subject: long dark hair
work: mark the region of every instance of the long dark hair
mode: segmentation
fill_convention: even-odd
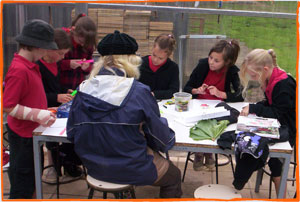
[[[240,47],[238,41],[234,40],[229,41],[229,42],[225,40],[221,40],[215,44],[211,49],[209,53],[210,56],[212,52],[221,53],[223,53],[223,58],[226,66],[229,67],[234,65],[238,57],[239,51],[240,51]]]
[[[72,28],[73,26],[75,27],[74,32],[78,35],[85,38],[85,44],[84,46],[85,48],[93,46],[94,48],[96,45],[96,41],[97,29],[96,25],[92,19],[84,14],[85,13],[81,13],[74,19],[72,23]]]

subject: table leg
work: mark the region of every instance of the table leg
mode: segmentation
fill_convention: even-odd
[[[35,177],[36,195],[37,199],[42,199],[42,182],[41,175],[42,177],[41,169],[42,171],[41,164],[41,156],[40,147],[41,143],[38,139],[37,137],[33,137],[33,143],[34,159]]]
[[[285,158],[283,158],[282,174],[281,175],[280,185],[278,193],[277,198],[283,198],[285,194],[286,189],[286,185],[288,176],[290,161],[290,154],[287,154]]]
[[[259,169],[257,172],[256,182],[255,187],[255,192],[258,193],[259,191],[260,186],[262,181],[263,171],[263,169]]]

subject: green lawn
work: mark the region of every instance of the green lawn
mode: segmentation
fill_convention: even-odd
[[[202,18],[205,18],[204,34],[220,34],[225,35],[230,38],[238,39],[246,44],[251,49],[259,48],[268,49],[273,48],[277,55],[277,61],[280,67],[284,69],[295,77],[296,73],[297,51],[296,46],[297,42],[296,33],[296,19],[285,19],[271,18],[251,17],[229,16],[220,16],[218,24],[218,15],[201,15]],[[297,8],[297,2],[259,2],[260,6],[253,4],[249,4],[246,8],[244,4],[237,4],[239,3],[230,4],[223,3],[222,8],[231,9],[238,9],[259,10],[279,12],[290,12],[295,13]],[[190,30],[190,33],[197,32],[197,30]],[[215,1],[211,7],[217,5]],[[208,4],[204,5],[209,8]]]

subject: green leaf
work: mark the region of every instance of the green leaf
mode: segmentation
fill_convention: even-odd
[[[196,123],[190,130],[190,137],[195,140],[213,140],[213,141],[218,138],[228,125],[229,121],[226,120],[220,121],[219,122],[215,119],[211,119],[209,120],[201,120]]]

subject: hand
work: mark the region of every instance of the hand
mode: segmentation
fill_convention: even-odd
[[[73,93],[74,90],[70,89],[68,89],[67,92],[69,94]]]
[[[212,95],[213,95],[219,98],[223,98],[222,95],[222,91],[220,91],[214,86],[210,86],[207,88],[211,96]]]
[[[241,112],[240,113],[241,116],[248,116],[249,114],[249,105],[248,105],[244,107],[243,107]]]
[[[82,63],[81,66],[81,68],[83,71],[89,68],[90,64],[91,63]],[[84,60],[85,60],[85,59],[84,58]]]
[[[52,125],[56,120],[56,115],[55,114],[51,112],[50,117],[50,119],[44,124],[46,125],[42,124],[42,126],[48,127]]]
[[[206,84],[202,84],[199,88],[195,88],[192,90],[192,94],[206,94],[205,90],[207,89],[208,85]]]
[[[82,60],[70,60],[70,68],[75,69],[82,66],[80,65],[82,64],[77,63]]]
[[[41,110],[37,109],[41,112],[39,112],[42,116],[44,118],[40,119],[39,118],[32,120],[37,122],[41,125],[45,127],[49,127],[50,126],[54,123],[56,119],[56,115],[53,113],[47,110]]]
[[[70,94],[58,94],[57,97],[57,102],[61,103],[65,103],[71,101],[73,98],[74,97]]]
[[[56,114],[58,107],[50,107],[48,108],[47,109],[47,110],[54,113],[55,114]]]

